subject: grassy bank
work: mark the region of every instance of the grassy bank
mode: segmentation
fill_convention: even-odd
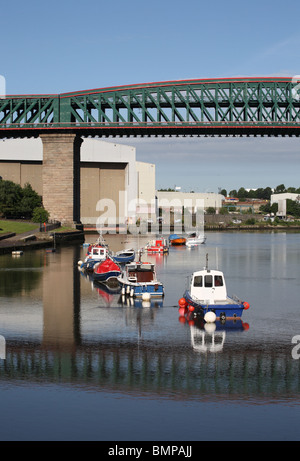
[[[31,231],[39,227],[39,224],[35,223],[22,222],[18,221],[0,220],[0,234],[12,233],[19,234],[20,234]]]

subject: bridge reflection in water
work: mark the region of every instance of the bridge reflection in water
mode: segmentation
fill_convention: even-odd
[[[292,360],[290,345],[249,341],[241,323],[225,326],[217,325],[216,331],[209,331],[200,324],[196,325],[180,324],[176,310],[167,306],[135,307],[130,304],[119,304],[119,295],[108,295],[103,307],[86,303],[84,293],[91,290],[90,282],[82,279],[76,263],[80,258],[79,249],[70,249],[73,253],[73,267],[70,271],[70,253],[62,252],[47,256],[56,260],[54,264],[45,264],[43,271],[42,288],[43,316],[40,335],[33,335],[23,330],[7,336],[6,360],[0,362],[0,380],[19,381],[30,384],[56,383],[79,386],[83,389],[129,393],[155,398],[159,396],[172,399],[187,400],[249,399],[253,396],[257,399],[299,399],[300,387],[299,360]],[[204,345],[214,337],[219,348],[213,351]],[[160,329],[169,314],[173,320]],[[172,321],[176,318],[176,332],[172,334]],[[239,340],[230,340],[239,333]],[[222,339],[218,343],[217,336]]]

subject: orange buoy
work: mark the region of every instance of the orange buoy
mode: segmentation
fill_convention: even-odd
[[[194,306],[189,305],[188,308],[189,311],[192,312],[193,312],[195,308],[194,307]]]
[[[180,307],[186,307],[187,303],[185,299],[185,297],[184,299],[183,297],[179,299],[178,303]]]
[[[249,303],[245,302],[243,304],[245,311],[247,308],[248,310],[250,306]]]
[[[249,324],[248,323],[244,323],[243,321],[242,325],[244,330],[247,331],[249,330]]]

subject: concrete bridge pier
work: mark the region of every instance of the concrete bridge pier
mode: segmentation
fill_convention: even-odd
[[[44,207],[50,214],[50,220],[55,220],[61,222],[61,224],[74,227],[80,223],[80,148],[82,140],[78,135],[72,134],[64,134],[53,133],[49,134],[40,134],[43,145],[43,171],[42,175],[43,181],[43,203]]]

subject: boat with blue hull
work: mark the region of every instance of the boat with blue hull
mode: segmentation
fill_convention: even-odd
[[[135,251],[132,249],[125,249],[127,250],[122,250],[116,253],[111,256],[114,261],[119,264],[126,264],[130,262],[134,261],[135,257]]]
[[[162,283],[158,281],[156,276],[155,265],[150,262],[136,261],[126,265],[122,273],[118,278],[120,284],[122,289],[122,294],[134,297],[140,297],[145,300],[153,298],[160,298],[164,296],[164,288]]]
[[[240,318],[245,310],[249,308],[249,303],[242,301],[234,296],[228,296],[223,272],[216,270],[207,269],[207,267],[200,271],[197,271],[192,274],[189,289],[186,290],[179,302],[179,308],[185,309],[190,312],[193,312],[195,316],[199,315],[205,317],[206,312],[213,312],[217,319],[223,320]]]

